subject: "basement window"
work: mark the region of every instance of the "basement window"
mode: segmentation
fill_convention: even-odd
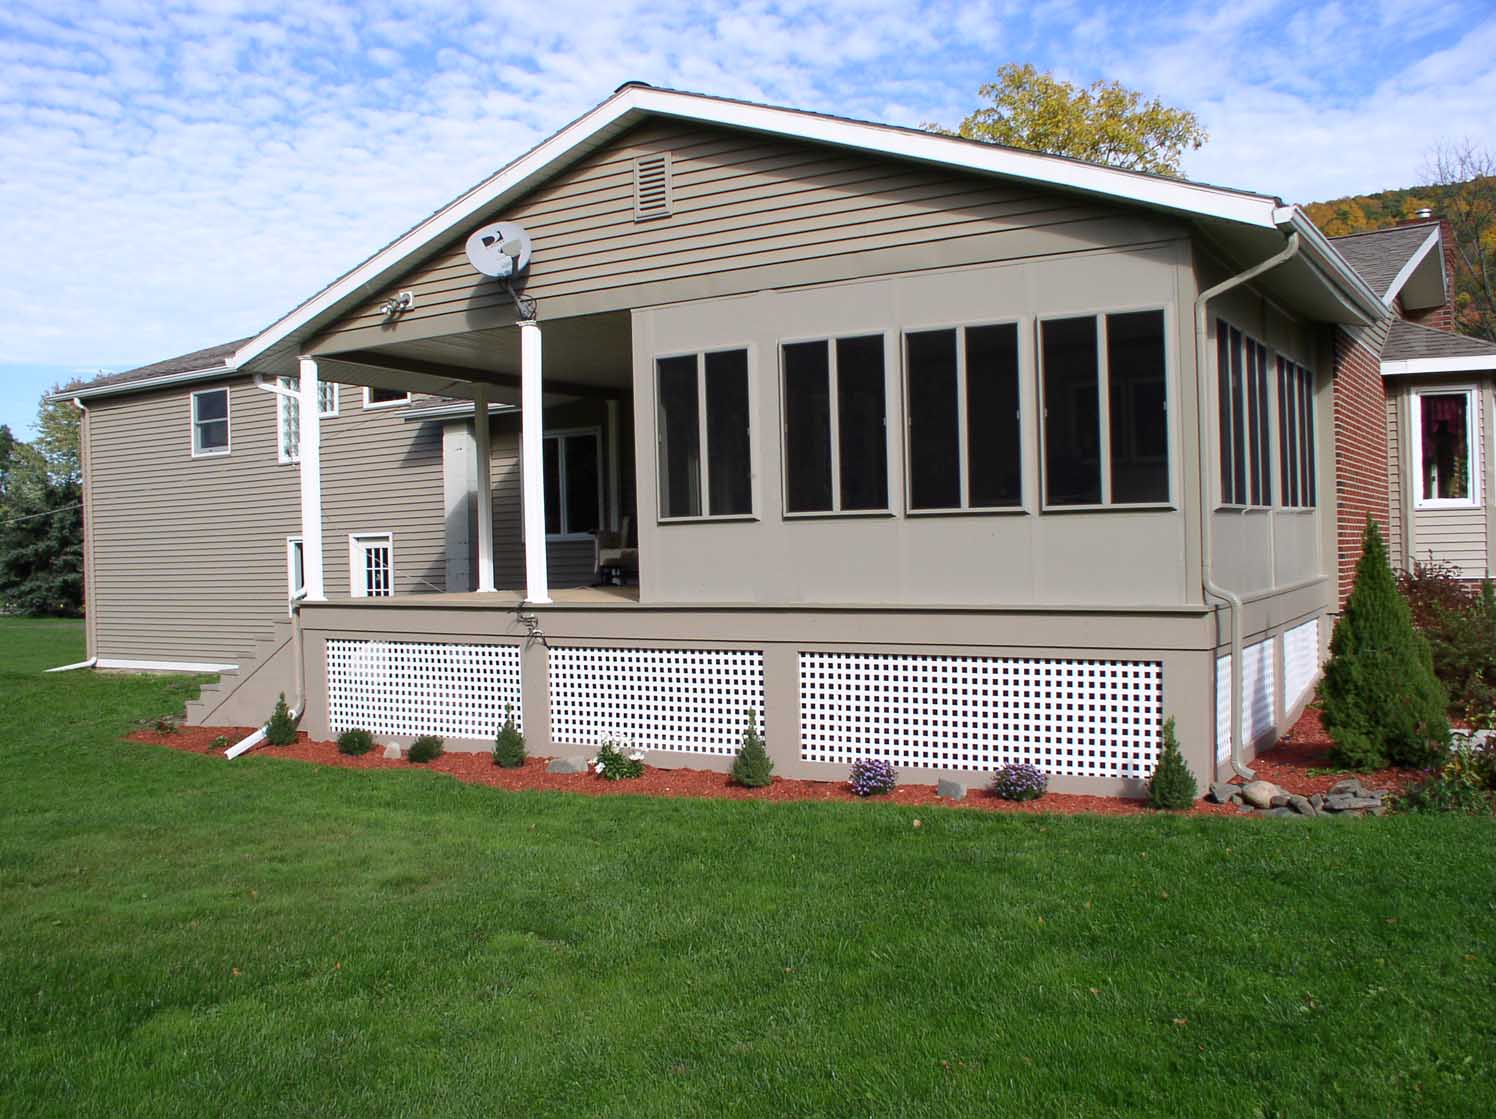
[[[817,341],[789,343],[782,347],[784,418],[785,505],[787,514],[888,511],[888,474],[884,341],[882,334]]]
[[[229,391],[226,387],[195,392],[191,397],[192,423],[192,456],[197,457],[224,455],[230,453],[230,430]]]
[[[1415,392],[1413,396],[1414,420],[1413,453],[1416,482],[1416,505],[1420,508],[1449,508],[1472,507],[1478,505],[1475,389],[1467,389]]]
[[[1277,379],[1279,434],[1279,455],[1281,504],[1285,507],[1314,507],[1317,497],[1315,471],[1314,373],[1282,356],[1277,360]]]
[[[1014,508],[1022,502],[1018,335],[1016,323],[913,332],[905,336],[910,509],[923,511]]]
[[[1269,453],[1268,354],[1266,346],[1220,319],[1216,322],[1221,505],[1243,507],[1261,507],[1272,505],[1271,461]]]
[[[660,515],[662,519],[751,516],[753,509],[748,355],[745,348],[660,358],[657,367]]]
[[[350,594],[356,598],[392,596],[394,575],[393,540],[391,533],[373,533],[350,535]]]
[[[596,428],[576,431],[559,431],[543,437],[543,471],[546,531],[547,537],[562,538],[589,535],[600,529],[602,501],[600,461],[600,433]]]

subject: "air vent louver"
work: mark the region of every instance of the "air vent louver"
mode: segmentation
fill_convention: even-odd
[[[669,216],[672,212],[673,198],[671,178],[671,157],[669,152],[637,157],[634,163],[634,198],[635,220],[640,221]]]

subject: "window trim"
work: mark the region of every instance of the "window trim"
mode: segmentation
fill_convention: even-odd
[[[542,474],[544,470],[544,443],[553,439],[557,440],[558,484],[559,503],[557,512],[560,523],[564,524],[566,517],[566,476],[564,458],[564,438],[592,435],[597,449],[598,475],[597,483],[598,499],[599,531],[603,531],[606,520],[605,492],[603,475],[605,463],[602,430],[600,426],[584,426],[542,431]],[[551,542],[576,542],[593,540],[594,532],[563,532],[557,533],[546,532],[545,539]]]
[[[288,608],[294,615],[294,603],[305,591],[304,536],[297,534],[285,537],[287,576]],[[299,550],[302,557],[302,582],[298,585],[296,579],[296,557]]]
[[[758,405],[758,391],[754,374],[756,366],[756,346],[746,341],[657,354],[652,357],[655,421],[656,523],[660,525],[755,521],[760,519],[758,452],[754,419]],[[710,355],[742,351],[746,354],[747,369],[750,510],[746,513],[710,514],[710,476],[706,380],[706,358]],[[698,434],[698,483],[700,488],[702,513],[694,516],[665,516],[660,511],[664,506],[664,490],[663,461],[659,453],[661,425],[660,362],[687,357],[695,359],[697,368]]]
[[[393,531],[376,532],[354,532],[349,534],[349,558],[350,596],[358,599],[394,597],[396,582],[396,555]],[[366,542],[378,542],[387,545],[389,554],[389,595],[369,595],[364,566],[360,562]]]
[[[363,400],[362,409],[367,410],[378,410],[402,406],[410,403],[412,399],[412,393],[407,389],[400,398],[388,401],[376,402],[371,402],[371,394],[373,390],[371,386],[363,386]]]
[[[899,385],[895,384],[893,394],[889,392],[889,338],[894,336],[902,349],[901,328],[885,326],[862,329],[856,328],[781,338],[776,341],[779,397],[780,514],[781,520],[810,520],[832,518],[883,517],[897,516],[899,511],[893,501],[898,488],[892,473],[894,466],[890,443],[889,401],[901,401]],[[883,347],[885,505],[874,509],[841,509],[840,417],[838,364],[836,341],[880,337]],[[787,389],[784,351],[787,346],[817,342],[826,344],[828,353],[828,403],[832,509],[791,511],[788,507],[788,460]],[[894,362],[901,364],[901,354],[895,353]]]
[[[1156,512],[1176,511],[1180,509],[1175,429],[1175,406],[1174,377],[1177,367],[1173,304],[1153,302],[1147,304],[1111,306],[1035,315],[1032,324],[1033,364],[1036,398],[1038,455],[1037,506],[1042,514]],[[1122,503],[1111,502],[1110,359],[1105,321],[1107,316],[1145,313],[1160,312],[1163,318],[1165,460],[1168,495],[1165,501]],[[1044,322],[1088,317],[1098,324],[1097,336],[1098,446],[1102,502],[1058,505],[1049,503],[1047,495],[1047,412],[1043,355],[1043,326]]]
[[[899,351],[903,437],[902,443],[904,486],[903,501],[907,517],[974,516],[1003,516],[1031,513],[1026,427],[1029,418],[1024,389],[1029,366],[1025,343],[1027,316],[923,325],[906,325],[899,329]],[[1020,500],[1013,505],[974,506],[968,505],[970,486],[966,330],[1013,325],[1016,333]],[[946,331],[956,331],[957,380],[958,468],[962,506],[915,508],[913,504],[912,446],[912,425],[910,403],[910,373],[907,344],[908,335]]]
[[[1412,484],[1415,510],[1457,510],[1482,508],[1483,498],[1481,483],[1483,451],[1480,439],[1479,400],[1480,386],[1466,382],[1442,386],[1428,385],[1413,388],[1409,396],[1411,403],[1410,441],[1412,445]],[[1423,396],[1464,395],[1466,399],[1466,418],[1467,446],[1470,452],[1467,466],[1469,496],[1465,498],[1423,498],[1423,449],[1421,403]]]
[[[232,391],[228,385],[194,391],[190,395],[190,442],[191,458],[216,458],[226,456],[232,453]],[[197,402],[200,397],[223,392],[225,399],[225,415],[222,421],[226,428],[226,440],[223,448],[202,449],[199,444],[199,431],[202,423],[217,423],[219,420],[199,421],[197,414]]]

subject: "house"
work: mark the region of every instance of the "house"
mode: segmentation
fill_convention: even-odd
[[[1275,198],[869,123],[632,84],[495,174],[250,339],[84,386],[91,656],[103,664],[233,666],[191,714],[220,725],[254,724],[284,689],[316,737],[357,725],[394,738],[440,733],[454,746],[485,747],[511,708],[537,753],[579,753],[609,738],[645,746],[652,764],[726,767],[752,711],[782,775],[840,779],[856,757],[886,757],[906,780],[981,776],[1009,760],[1040,765],[1056,790],[1135,795],[1153,767],[1165,715],[1175,717],[1188,762],[1202,780],[1240,768],[1308,701],[1338,602],[1338,570],[1355,559],[1335,433],[1384,423],[1385,397],[1342,390],[1342,367],[1393,317],[1380,291],[1296,209]],[[500,219],[527,231],[532,256],[512,288],[473,269],[466,241]],[[596,586],[599,559],[628,554],[623,586]]]
[[[1336,432],[1343,473],[1356,461],[1364,475],[1358,498],[1361,508],[1387,527],[1389,552],[1400,570],[1410,570],[1415,561],[1448,563],[1467,579],[1487,578],[1496,572],[1496,487],[1493,483],[1493,379],[1496,375],[1496,343],[1454,333],[1454,245],[1447,223],[1427,217],[1394,228],[1333,239],[1336,247],[1388,303],[1391,313],[1382,323],[1362,333],[1355,357],[1359,385],[1367,392],[1367,408],[1380,393],[1386,416],[1384,429]]]

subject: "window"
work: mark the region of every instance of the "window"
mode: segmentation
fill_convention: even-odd
[[[305,593],[305,574],[303,541],[301,537],[287,537],[287,573],[289,598],[296,599]]]
[[[1266,347],[1223,320],[1217,321],[1218,400],[1219,418],[1221,504],[1239,506],[1271,506],[1273,499],[1269,451],[1268,356]]]
[[[601,508],[600,437],[596,429],[579,432],[557,432],[543,438],[543,465],[546,532],[548,536],[584,535],[597,532],[601,526]]]
[[[393,592],[393,543],[391,533],[354,535],[350,537],[350,592],[353,597],[390,597]]]
[[[1278,357],[1279,482],[1281,504],[1286,507],[1313,507],[1317,500],[1315,468],[1314,377],[1312,372],[1283,357]]]
[[[1045,505],[1057,507],[1099,505],[1167,504],[1170,496],[1167,413],[1167,381],[1164,312],[1156,310],[1045,320],[1040,326],[1044,423]]]
[[[191,398],[193,435],[192,452],[194,457],[228,454],[230,450],[230,432],[229,389],[223,388],[194,392]]]
[[[733,350],[664,358],[657,361],[660,494],[662,519],[708,516],[740,516],[752,514],[751,428],[747,350]]]
[[[364,408],[368,409],[392,406],[406,403],[410,401],[412,395],[407,391],[375,387],[366,387],[364,391]]]
[[[886,412],[883,336],[873,335],[824,341],[794,343],[783,345],[785,502],[788,513],[887,510],[888,504]]]
[[[1021,448],[1019,403],[1018,328],[1013,324],[912,332],[905,337],[910,509],[922,510],[1002,508],[1021,505]]]
[[[1416,505],[1425,508],[1474,506],[1478,504],[1476,439],[1475,434],[1475,391],[1471,389],[1416,392],[1413,397],[1413,451],[1416,480]]]
[[[295,396],[277,395],[278,458],[281,463],[295,463],[299,461],[299,401]],[[324,418],[338,416],[338,387],[334,382],[318,381],[319,415]],[[278,378],[279,388],[295,393],[299,387],[299,376],[282,376]]]

